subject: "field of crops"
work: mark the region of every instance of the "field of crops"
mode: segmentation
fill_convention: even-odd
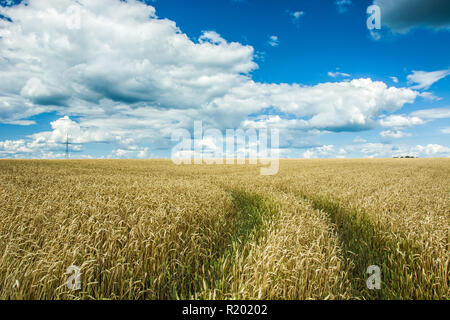
[[[260,176],[258,166],[210,166],[192,165],[176,166],[169,161],[157,160],[22,161],[0,160],[0,299],[449,299],[450,159],[390,159],[386,160],[283,160],[276,176]],[[366,269],[371,265],[379,266],[382,273],[381,290],[368,290]],[[68,290],[66,269],[73,264],[81,270],[81,290]]]

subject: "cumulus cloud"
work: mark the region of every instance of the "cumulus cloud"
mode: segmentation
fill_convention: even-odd
[[[347,153],[347,151],[343,148],[336,149],[334,145],[325,145],[323,146],[314,148],[306,150],[303,154],[303,158],[307,159],[318,158],[345,158]]]
[[[121,147],[112,152],[109,158],[123,158],[127,155],[131,157],[145,158],[148,154],[148,148],[138,146],[133,138],[128,137],[124,137],[122,132],[115,125],[113,131],[109,131],[92,125],[85,127],[69,118],[67,115],[50,123],[52,130],[50,131],[39,132],[28,136],[27,139],[13,140],[9,140],[0,142],[0,157],[14,157],[57,158],[61,158],[65,156],[65,144],[67,140],[70,144],[70,153],[76,153],[75,157],[83,157],[76,154],[83,151],[83,145],[89,143],[113,143]]]
[[[388,130],[380,132],[380,135],[385,138],[391,138],[396,139],[406,137],[408,137],[412,135],[399,130]]]
[[[355,145],[346,147],[346,152],[359,152],[363,155],[368,158],[388,158],[405,156],[424,157],[450,157],[450,148],[440,145],[436,144],[420,145],[412,146],[382,143],[367,143],[362,145]]]
[[[21,139],[22,140],[17,140],[13,141],[9,140],[4,141],[0,141],[0,154],[4,156],[12,155],[13,156],[17,154],[30,153],[31,149],[27,146],[25,140]]]
[[[328,83],[323,83],[313,86],[306,86],[283,84],[278,85],[253,83],[248,86],[239,89],[239,93],[226,98],[219,103],[223,105],[247,106],[255,104],[266,108],[271,106],[283,113],[289,115],[294,121],[285,121],[283,117],[271,119],[280,122],[287,123],[291,126],[295,125],[307,129],[315,129],[334,131],[355,131],[366,130],[376,124],[375,118],[384,111],[393,112],[399,109],[405,104],[414,101],[418,93],[409,89],[388,87],[382,82],[373,81],[369,79],[355,79],[351,81]]]
[[[195,43],[179,30],[173,21],[156,17],[154,8],[137,1],[126,2],[101,0],[97,1],[80,1],[80,28],[68,28],[65,22],[71,19],[68,9],[74,2],[66,0],[32,1],[26,6],[24,4],[0,9],[3,14],[11,18],[13,23],[1,20],[0,34],[2,41],[0,48],[1,62],[0,76],[6,81],[0,90],[1,96],[16,97],[15,105],[10,103],[9,119],[19,118],[23,111],[23,104],[28,103],[26,110],[29,114],[38,114],[40,105],[51,106],[55,109],[69,106],[74,109],[81,104],[87,109],[97,108],[102,99],[129,104],[143,103],[163,109],[176,108],[192,108],[225,94],[228,89],[246,80],[246,74],[258,67],[253,61],[253,48],[236,43],[228,43],[215,32],[204,32]]]
[[[388,158],[405,156],[424,157],[450,157],[450,148],[437,144],[420,145],[412,146],[384,143],[366,143],[360,144],[342,147],[338,147],[334,145],[326,145],[306,150],[303,154],[303,158],[344,158],[356,152],[357,154],[367,158]]]
[[[423,124],[426,122],[424,120],[416,116],[393,115],[392,115],[387,117],[380,120],[380,122],[381,126],[386,127],[392,127],[396,128],[409,127]]]
[[[26,139],[12,140],[0,141],[0,157],[3,158],[50,158],[63,158],[65,154],[64,150],[65,148],[62,143],[51,142],[47,141],[43,138],[37,138],[32,140]],[[81,146],[77,145],[73,146],[71,144],[71,152],[78,152],[82,150]]]
[[[72,120],[67,115],[55,121],[51,122],[52,131],[40,132],[29,136],[36,141],[45,141],[50,144],[55,143],[64,143],[69,135],[71,142],[80,144],[84,143],[101,142],[111,142],[116,140],[110,132],[96,128],[92,126],[88,128],[84,128],[78,123]]]
[[[450,1],[446,0],[374,0],[374,4],[379,6],[381,10],[382,20],[382,24],[388,27],[395,32],[400,33],[405,33],[416,27],[422,27],[436,29],[450,29]]]
[[[117,148],[119,149],[114,149],[110,155],[106,158],[115,159],[125,159],[136,158],[143,159],[148,158],[149,154],[149,149],[147,148],[140,148],[133,146],[131,148],[125,149]]]
[[[383,127],[401,129],[406,127],[410,127],[424,124],[430,121],[437,119],[441,119],[450,118],[450,108],[446,107],[442,108],[434,108],[418,110],[411,113],[407,115],[402,114],[398,115],[391,115],[380,119],[379,124]],[[395,131],[385,131],[386,132],[392,133]]]
[[[240,122],[249,114],[272,105],[301,116],[318,116],[311,121],[319,123],[326,114],[346,109],[344,103],[353,114],[356,110],[357,119],[350,119],[350,122],[360,122],[382,110],[393,111],[414,100],[417,94],[414,90],[389,88],[383,82],[374,82],[369,79],[357,79],[347,83],[326,83],[311,87],[306,87],[295,84],[262,84],[251,81],[248,74],[258,67],[253,60],[253,48],[236,43],[229,43],[216,32],[205,31],[195,43],[179,30],[173,21],[158,18],[153,7],[132,0],[127,2],[101,0],[94,2],[82,1],[79,9],[81,13],[80,29],[68,29],[64,23],[68,18],[67,8],[74,2],[66,0],[50,0],[46,1],[32,1],[28,6],[22,5],[0,9],[18,23],[2,22],[2,44],[0,48],[3,66],[0,70],[0,74],[5,84],[0,89],[0,96],[9,98],[8,106],[2,106],[1,111],[6,113],[1,121],[21,120],[23,115],[27,116],[55,110],[69,114],[104,117],[118,114],[130,116],[135,110],[165,113],[180,109],[191,116],[206,117],[223,113],[236,117],[235,121]]]
[[[407,76],[408,82],[411,84],[416,84],[410,88],[415,89],[429,89],[433,84],[442,79],[450,75],[450,69],[446,69],[448,70],[440,70],[431,72],[419,71],[413,71],[413,73]]]
[[[265,125],[307,132],[318,131],[357,131],[369,129],[377,125],[381,114],[394,112],[415,101],[420,93],[410,88],[396,88],[368,78],[306,86],[294,83],[271,84],[252,81],[251,74],[258,66],[254,61],[254,49],[250,46],[228,41],[215,31],[204,31],[198,39],[191,39],[170,20],[159,18],[154,8],[139,1],[98,0],[90,1],[48,0],[8,7],[0,7],[0,13],[11,20],[0,19],[0,122],[27,125],[34,123],[29,117],[43,113],[54,112],[62,116],[52,124],[52,131],[37,133],[22,141],[3,143],[4,153],[15,148],[24,152],[47,143],[45,150],[56,153],[68,129],[75,143],[112,142],[119,145],[112,156],[137,155],[145,150],[136,150],[140,142],[147,141],[154,148],[168,148],[171,130],[181,127],[191,129],[194,120],[203,120],[208,125],[221,129]],[[274,108],[279,113],[278,118],[261,114],[268,108]],[[78,25],[72,14],[80,12]],[[255,114],[261,116],[255,120],[248,117]],[[272,41],[279,42],[275,35]]]
[[[434,156],[441,156],[450,157],[450,148],[441,145],[435,144],[430,144],[426,146],[425,146],[418,145],[413,149],[415,153],[419,155]]]
[[[28,155],[32,155],[39,158],[44,158],[51,154],[50,158],[64,157],[64,152],[66,139],[70,138],[70,149],[77,152],[82,150],[82,143],[106,140],[104,136],[105,132],[81,128],[79,124],[71,120],[69,117],[66,116],[55,121],[51,122],[52,131],[36,133],[29,136],[28,139],[10,140],[0,142],[0,156],[26,157]]]

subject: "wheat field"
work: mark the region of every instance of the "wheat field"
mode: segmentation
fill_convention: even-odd
[[[281,160],[279,173],[274,176],[260,176],[258,166],[175,165],[165,160],[71,160],[66,161],[0,160],[0,299],[346,299],[449,299],[450,159],[384,159],[380,160]],[[382,273],[381,290],[368,290],[366,268],[371,265],[379,266]],[[81,273],[81,290],[70,290],[67,286],[67,267],[79,266]]]

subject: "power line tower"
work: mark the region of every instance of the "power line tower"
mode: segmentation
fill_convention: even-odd
[[[73,143],[70,143],[69,140],[69,136],[67,133],[66,137],[66,141],[64,143],[65,147],[66,145],[65,154],[65,158],[68,159],[69,159],[69,145]]]

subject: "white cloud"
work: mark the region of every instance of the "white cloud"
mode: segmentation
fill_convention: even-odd
[[[328,72],[328,76],[335,78],[338,77],[350,77],[351,75],[347,73],[339,72]]]
[[[134,144],[135,142],[133,138],[122,136],[120,131],[115,128],[115,131],[108,131],[107,128],[100,128],[93,126],[85,127],[65,116],[50,123],[52,128],[52,131],[39,132],[28,136],[27,139],[0,142],[0,157],[7,157],[16,156],[23,157],[46,158],[48,154],[53,158],[63,158],[65,155],[65,144],[68,139],[70,146],[70,153],[75,152],[76,154],[71,156],[79,157],[77,153],[83,151],[83,145],[87,143],[98,143],[111,142],[122,147],[113,152],[116,157],[120,157],[124,155],[124,149],[130,155],[137,157],[145,157],[149,148],[141,148]]]
[[[324,83],[313,86],[306,86],[282,84],[278,85],[253,83],[243,88],[231,95],[218,100],[220,105],[238,108],[249,108],[253,105],[265,108],[273,107],[297,119],[296,123],[306,129],[317,129],[335,131],[355,131],[368,129],[376,124],[375,118],[383,111],[393,112],[399,109],[406,103],[413,102],[418,93],[409,89],[389,88],[383,82],[375,82],[370,79],[355,79],[351,81]]]
[[[71,142],[80,144],[84,143],[101,142],[111,142],[116,140],[112,134],[104,130],[99,130],[94,127],[86,128],[81,127],[79,123],[73,121],[68,117],[66,116],[55,121],[51,122],[52,131],[37,133],[29,136],[35,140],[42,140],[48,143],[64,143],[69,135]]]
[[[290,11],[288,12],[292,19],[292,23],[296,24],[298,27],[299,21],[300,23],[300,18],[305,15],[305,12],[303,11],[294,11],[290,12]]]
[[[219,126],[236,127],[251,114],[273,105],[281,110],[301,117],[309,116],[311,126],[327,127],[327,121],[332,125],[365,125],[381,111],[394,111],[415,100],[418,93],[409,89],[388,88],[384,83],[363,79],[340,83],[325,83],[309,87],[292,84],[263,84],[250,81],[248,73],[258,67],[253,60],[253,48],[236,43],[229,43],[216,32],[206,30],[195,44],[171,20],[157,18],[154,8],[132,0],[127,2],[100,0],[94,2],[82,1],[80,30],[66,29],[67,7],[74,2],[66,0],[50,0],[1,9],[8,16],[21,23],[1,22],[4,26],[0,55],[15,63],[5,63],[0,73],[5,84],[0,89],[0,96],[9,98],[0,110],[0,121],[7,122],[24,120],[31,115],[52,111],[81,116],[80,124],[86,125],[110,126],[112,122],[120,124],[120,119],[132,123],[141,123],[143,128],[155,115],[166,125],[174,122],[186,125],[194,119],[207,119]],[[272,41],[279,41],[274,35]]]
[[[50,0],[46,1],[33,1],[28,4],[0,9],[2,13],[17,22],[13,24],[1,19],[0,37],[4,37],[0,48],[1,64],[0,75],[4,82],[0,91],[1,96],[13,97],[7,114],[2,119],[18,120],[23,114],[32,115],[42,112],[42,105],[52,110],[70,108],[72,113],[78,111],[80,104],[87,112],[97,108],[102,99],[129,104],[143,103],[163,109],[196,107],[217,97],[222,96],[231,88],[247,80],[246,74],[258,67],[253,61],[253,48],[236,43],[228,43],[215,32],[204,32],[197,43],[192,41],[176,27],[174,22],[156,17],[154,8],[133,0],[126,2],[101,0],[95,1],[80,1],[81,21],[80,29],[68,29],[65,23],[70,17],[67,9],[74,2],[66,0]]]
[[[201,43],[205,43],[209,42],[211,43],[220,45],[221,44],[225,44],[228,42],[220,36],[217,32],[213,31],[204,31],[200,37],[199,38],[199,42]]]
[[[433,101],[437,101],[442,100],[442,98],[434,95],[433,93],[429,92],[421,92],[420,95],[420,97],[426,100]]]
[[[347,152],[352,152],[357,151],[362,153],[365,157],[374,158],[388,158],[405,156],[424,157],[450,157],[450,148],[441,145],[435,144],[429,144],[425,146],[419,145],[414,146],[398,145],[378,143],[366,143],[368,144],[350,146],[346,147]]]
[[[399,81],[397,77],[393,76],[389,78],[391,78],[391,79],[394,83],[398,83]]]
[[[269,46],[275,47],[279,45],[279,41],[278,36],[272,35],[271,37],[270,35],[268,42],[267,42]]]
[[[0,142],[0,157],[16,157],[55,158],[61,158],[65,156],[65,147],[64,143],[69,139],[70,146],[70,150],[77,152],[82,151],[82,144],[87,143],[109,141],[114,141],[114,137],[107,134],[107,132],[93,128],[84,128],[66,116],[55,121],[51,122],[52,131],[42,132],[33,134],[24,139],[12,141],[9,140]],[[116,140],[121,140],[117,136]]]
[[[437,119],[441,119],[450,118],[450,108],[438,108],[426,109],[418,110],[407,115],[391,115],[383,118],[379,120],[379,124],[383,127],[396,128],[413,127],[411,126],[421,125],[433,120]]]
[[[128,149],[121,149],[121,148],[113,150],[111,154],[107,158],[114,159],[122,159],[137,158],[144,159],[148,157],[149,155],[148,150],[149,152],[148,148],[144,148],[132,147]]]
[[[425,121],[420,118],[416,116],[393,115],[392,115],[380,120],[380,125],[384,127],[395,127],[393,128],[409,127],[417,125],[420,125],[425,123]]]
[[[339,13],[343,13],[347,12],[352,3],[352,1],[350,0],[336,0],[335,3],[337,5]]]
[[[142,151],[135,148],[144,140],[156,148],[168,148],[171,130],[181,127],[191,128],[194,120],[201,120],[219,129],[263,125],[278,126],[306,131],[360,131],[376,126],[381,114],[394,112],[415,101],[420,93],[409,88],[388,87],[384,82],[362,79],[313,85],[257,83],[251,79],[251,72],[258,67],[254,60],[254,49],[250,46],[228,41],[215,31],[204,31],[198,40],[192,40],[178,28],[173,21],[158,18],[154,8],[134,0],[123,2],[116,0],[79,1],[80,5],[68,0],[50,0],[46,1],[30,1],[28,5],[21,5],[0,9],[1,14],[10,17],[14,23],[0,19],[0,77],[2,81],[0,88],[0,122],[25,125],[34,123],[30,116],[51,112],[69,116],[52,122],[52,131],[37,133],[20,142],[3,142],[3,152],[21,151],[37,152],[41,148],[56,155],[68,129],[74,143],[111,142],[119,145],[113,155],[137,154]],[[79,28],[67,28],[67,22],[71,17],[68,8],[72,5],[78,6],[81,14]],[[248,119],[249,114],[259,114],[270,106],[283,114],[277,117],[263,117],[257,120]],[[272,36],[272,42],[279,44],[278,36]]]
[[[303,154],[303,158],[307,159],[318,158],[343,158],[346,156],[347,152],[344,148],[336,149],[334,145],[325,145],[323,146],[314,148],[306,150]]]
[[[425,109],[416,111],[411,113],[411,116],[416,117],[418,117],[424,119],[441,119],[450,118],[450,107],[445,107],[447,108],[441,108]]]
[[[410,88],[415,89],[426,89],[430,88],[433,84],[449,75],[450,75],[450,70],[448,69],[446,70],[440,70],[431,72],[419,71],[413,71],[413,73],[407,76],[408,82],[411,84],[417,84],[415,85]]]
[[[13,141],[9,140],[4,141],[0,141],[0,155],[14,155],[18,153],[30,153],[31,149],[27,146],[25,140],[21,139],[23,140],[17,140]]]
[[[381,136],[387,138],[392,138],[396,139],[400,138],[407,137],[411,136],[411,134],[403,132],[404,131],[397,130],[395,131],[391,130],[381,131],[380,134]]]
[[[427,146],[423,146],[419,145],[417,146],[413,149],[415,153],[419,155],[434,156],[441,156],[450,157],[450,148],[441,145],[435,144],[428,144]]]
[[[446,127],[448,128],[444,128],[440,131],[445,134],[450,134],[450,127]]]

